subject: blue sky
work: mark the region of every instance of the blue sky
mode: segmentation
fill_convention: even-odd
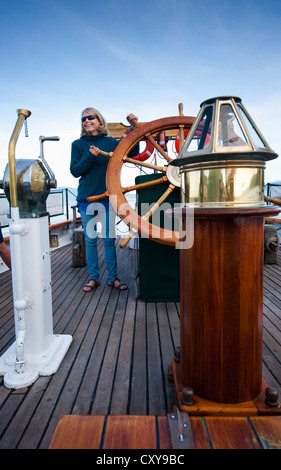
[[[59,186],[77,186],[77,182],[69,173],[71,142],[79,137],[81,110],[87,106],[97,107],[109,122],[124,122],[129,111],[135,113],[142,122],[178,114],[178,103],[183,102],[184,114],[196,116],[202,101],[211,97],[225,94],[239,96],[273,149],[281,155],[281,0],[200,0],[143,0],[139,2],[123,0],[89,0],[83,3],[76,0],[2,0],[0,14],[0,55],[1,59],[0,80],[1,105],[0,128],[0,179],[8,159],[8,143],[17,118],[16,109],[25,107],[33,113],[28,120],[29,138],[25,138],[23,129],[15,151],[18,158],[36,158],[39,154],[39,135],[60,135],[60,142],[46,142],[45,156],[57,178]],[[281,180],[281,162],[281,157],[267,164],[266,181]]]

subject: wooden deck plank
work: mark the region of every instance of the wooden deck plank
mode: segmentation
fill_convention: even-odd
[[[158,329],[156,311],[156,307],[154,303],[150,304],[147,304],[147,343],[148,365],[148,385],[149,383],[148,392],[148,414],[154,414],[151,410],[156,409],[155,414],[160,416],[165,414],[166,407],[165,402],[165,397],[163,385],[163,377],[161,363],[161,354],[158,333]]]
[[[34,385],[32,393],[26,394],[25,388],[23,391],[14,391],[12,394],[19,400],[21,400],[17,409],[15,417],[12,421],[6,432],[4,436],[1,440],[1,448],[16,448],[18,444],[22,437],[23,437],[28,420],[32,419],[32,417],[36,411],[36,409],[45,391],[46,387],[49,382],[50,378],[48,377],[41,377]]]
[[[124,415],[128,414],[129,403],[129,399],[131,388],[130,383],[133,345],[134,339],[134,334],[135,312],[136,308],[134,300],[135,296],[134,289],[129,289],[125,313],[122,335],[120,342],[120,347],[112,393],[112,397],[110,409],[110,414],[119,414]]]
[[[175,349],[180,345],[179,338],[179,328],[172,328],[172,319],[175,314],[178,323],[179,319],[176,314],[177,310],[173,310],[174,304],[157,303],[157,307],[158,317],[159,339],[159,343],[161,347],[162,373],[164,389],[168,403],[172,402],[176,402],[176,396],[175,391],[174,384],[169,381],[169,376],[168,372],[171,361],[175,354]],[[170,309],[173,313],[169,315]]]
[[[147,350],[146,327],[146,305],[142,302],[137,302],[136,309],[133,350],[132,361],[131,389],[129,405],[129,414],[134,414],[145,415],[148,413],[147,398]],[[138,408],[138,413],[135,412]]]
[[[59,421],[50,444],[49,449],[101,449],[106,450],[111,449],[115,450],[120,449],[160,449],[164,450],[171,449],[179,449],[183,452],[190,447],[198,449],[281,449],[281,416],[235,417],[190,417],[190,421],[192,437],[192,443],[187,440],[180,443],[177,439],[178,431],[175,426],[171,426],[170,417],[160,416],[110,415],[106,416],[98,415],[64,415]],[[178,457],[182,460],[182,452]]]
[[[1,432],[2,437],[0,443],[0,447],[5,446],[2,448],[9,448],[7,443],[5,441],[5,436],[7,427],[12,420],[17,410],[21,404],[24,400],[24,395],[14,394],[10,392],[7,398],[1,407],[0,434]]]
[[[253,416],[250,420],[253,425],[258,437],[259,441],[261,444],[262,448],[267,449],[281,449],[281,435],[280,431],[281,427],[281,416],[275,417],[270,416],[266,417],[263,417],[263,419],[253,418]]]
[[[50,445],[50,449],[84,449],[82,450],[91,449],[99,449],[104,425],[104,416],[95,416],[94,427],[91,416],[73,416],[71,415],[62,417],[59,422]],[[71,434],[69,431],[71,426]]]
[[[72,334],[73,341],[65,358],[56,374],[49,377],[41,377],[30,387],[17,391],[6,389],[1,383],[0,390],[0,448],[20,448],[24,449],[45,448],[49,446],[53,433],[62,415],[99,413],[105,415],[164,415],[172,410],[175,404],[174,385],[168,382],[168,366],[173,356],[174,348],[179,347],[179,304],[147,304],[136,299],[132,258],[133,252],[128,248],[121,250],[117,245],[118,264],[122,281],[129,283],[129,291],[119,292],[107,287],[104,259],[101,264],[101,284],[95,291],[85,294],[82,287],[88,279],[87,268],[72,268],[71,245],[52,251],[52,278],[54,333]],[[279,251],[277,264],[264,266],[264,323],[263,374],[269,385],[276,386],[281,397],[281,252]],[[14,326],[11,281],[11,272],[0,274],[1,296],[3,303],[0,314],[0,352],[4,352],[14,340]],[[194,426],[203,426],[199,418]],[[102,242],[98,244],[102,256]]]
[[[116,416],[110,415],[108,418],[103,449],[156,449],[156,437],[155,428],[156,424],[154,416],[142,416],[140,420],[138,416],[133,416],[129,417],[125,416]]]
[[[213,449],[259,449],[260,447],[258,442],[247,420],[241,417],[228,417],[224,418],[216,417],[207,417],[205,418],[212,444]]]

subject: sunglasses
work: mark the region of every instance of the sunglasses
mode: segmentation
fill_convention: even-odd
[[[82,123],[84,123],[86,120],[87,119],[91,121],[91,120],[98,119],[98,116],[96,115],[87,115],[89,116],[85,116],[81,118]]]

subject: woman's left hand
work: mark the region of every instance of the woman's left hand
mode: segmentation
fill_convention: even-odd
[[[90,149],[89,150],[92,155],[96,157],[99,155],[100,151],[100,149],[94,146],[90,146]]]

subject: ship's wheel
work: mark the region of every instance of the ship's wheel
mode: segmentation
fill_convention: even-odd
[[[130,235],[122,241],[120,245],[123,248],[135,234],[138,233],[159,243],[167,245],[175,245],[179,240],[179,232],[172,230],[164,229],[150,222],[151,216],[175,189],[180,183],[180,179],[178,173],[178,167],[169,165],[169,162],[173,160],[163,148],[157,143],[156,136],[162,131],[174,130],[173,135],[175,136],[179,135],[183,141],[184,131],[190,129],[194,121],[194,117],[179,115],[160,119],[143,124],[138,126],[120,142],[112,154],[108,154],[110,159],[107,170],[106,178],[107,192],[113,207],[118,215],[130,228]],[[126,199],[125,194],[131,191],[161,183],[164,183],[166,188],[161,196],[147,213],[141,217],[131,206]],[[121,174],[123,165],[128,163],[152,169],[163,175],[159,179],[149,182],[128,187],[121,186]],[[129,158],[127,156],[134,146],[142,140],[147,140],[152,143],[156,150],[163,158],[164,165],[153,164]],[[98,197],[92,197],[88,201],[98,200]]]

